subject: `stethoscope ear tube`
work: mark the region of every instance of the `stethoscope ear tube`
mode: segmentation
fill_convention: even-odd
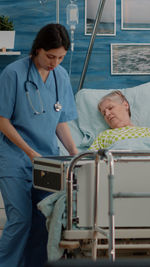
[[[29,66],[27,74],[27,79],[24,84],[25,91],[27,96],[28,101],[35,115],[39,115],[43,113],[45,113],[45,111],[43,105],[42,99],[40,93],[40,92],[37,86],[33,81],[29,80],[29,75],[32,63],[32,59],[30,57],[29,62]],[[35,87],[38,94],[38,96],[41,108],[41,111],[37,111],[33,105],[27,86],[28,83],[30,83]],[[56,95],[56,104],[54,104],[54,108],[56,112],[58,112],[62,109],[62,105],[59,103],[58,90],[56,75],[54,70],[53,69],[53,74],[55,83]]]
[[[39,99],[41,107],[41,111],[40,112],[35,109],[31,100],[31,98],[29,94],[29,91],[26,91],[27,98],[30,105],[34,113],[34,115],[39,115],[43,113],[45,113],[45,111],[43,107],[43,103],[41,98],[39,90],[37,91],[38,93]]]

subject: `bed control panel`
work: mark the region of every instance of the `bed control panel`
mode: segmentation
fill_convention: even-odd
[[[66,188],[66,181],[69,165],[73,157],[74,156],[50,156],[48,157],[38,157],[34,159],[33,166],[33,183],[34,187],[40,189],[52,192],[55,192],[63,190]],[[76,179],[76,169],[80,168],[80,166],[84,164],[87,160],[85,162],[84,158],[83,160],[78,162],[79,163],[75,166],[74,179],[74,187],[77,188]]]
[[[71,157],[67,156],[69,157],[44,157],[36,158],[34,159],[33,170],[33,183],[35,188],[43,189],[44,190],[54,192],[60,191],[65,189],[66,170],[71,159]]]

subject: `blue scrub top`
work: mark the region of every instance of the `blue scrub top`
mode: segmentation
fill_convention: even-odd
[[[77,115],[74,98],[68,75],[65,69],[60,65],[55,68],[56,77],[58,86],[58,91],[59,101],[62,106],[62,110],[58,112],[55,111],[54,106],[56,102],[56,90],[53,72],[51,71],[45,83],[44,83],[33,62],[29,75],[29,79],[37,85],[39,90],[45,112],[39,115],[35,115],[26,95],[24,84],[27,78],[27,74],[29,66],[29,57],[14,62],[6,67],[0,75],[0,116],[10,119],[11,122],[23,139],[35,150],[43,156],[52,155],[59,155],[59,150],[55,131],[58,123],[60,122],[64,122],[75,119]],[[0,131],[0,177],[9,176],[31,178],[32,165],[30,160],[24,152],[10,141]],[[36,88],[29,84],[28,89],[33,105],[37,111],[41,111],[41,107]]]

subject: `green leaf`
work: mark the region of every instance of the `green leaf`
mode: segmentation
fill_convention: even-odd
[[[14,26],[12,21],[10,20],[9,16],[7,16],[1,15],[0,18],[0,31],[13,31],[14,30]]]

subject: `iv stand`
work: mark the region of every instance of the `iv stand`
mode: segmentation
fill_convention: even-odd
[[[98,25],[102,16],[103,10],[106,0],[101,0],[103,1],[100,1],[98,9],[96,16],[96,17],[93,29],[91,38],[89,46],[86,57],[84,64],[83,70],[81,76],[80,82],[79,84],[78,91],[82,88],[84,81],[87,70],[88,65],[91,54],[91,51],[93,47],[95,38],[96,36]]]
[[[59,23],[59,0],[56,0],[56,22]]]

